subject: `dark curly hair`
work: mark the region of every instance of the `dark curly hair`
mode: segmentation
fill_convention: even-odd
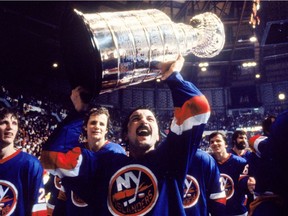
[[[233,146],[237,144],[237,138],[241,135],[246,135],[247,137],[247,133],[243,130],[238,130],[234,131],[234,132],[231,139],[232,140],[232,144]]]

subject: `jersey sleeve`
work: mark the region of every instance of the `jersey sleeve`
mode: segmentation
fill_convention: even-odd
[[[28,175],[26,181],[27,186],[29,189],[29,194],[27,194],[28,200],[25,201],[30,202],[31,207],[32,205],[31,214],[33,216],[46,216],[47,214],[47,209],[45,196],[45,192],[43,179],[43,175],[44,171],[41,165],[38,160],[33,158],[29,163],[28,171]]]
[[[79,117],[77,118],[69,121],[65,121],[57,127],[49,137],[47,141],[43,144],[43,151],[50,150],[52,150],[60,152],[66,152],[77,146],[80,146],[79,139],[80,135],[82,131],[83,119]]]
[[[80,167],[82,163],[82,158],[83,158],[81,154],[82,152],[80,147],[76,147],[66,152],[60,152],[56,150],[52,151],[48,150],[42,151],[40,160],[44,168],[52,174],[57,175],[61,178],[64,176],[71,176],[69,177],[77,176],[79,172]]]
[[[197,87],[190,82],[183,80],[181,74],[175,72],[167,79],[167,83],[171,90],[174,107],[174,117],[172,121],[171,128],[171,132],[180,135],[185,132],[193,129],[193,136],[196,138],[194,143],[199,144],[204,130],[202,126],[206,124],[210,116],[210,107],[208,102],[206,98],[200,91]]]
[[[98,163],[96,161],[100,156],[108,153],[115,154],[121,154],[126,155],[125,151],[120,145],[115,143],[109,142],[102,147],[97,154],[93,152],[84,148],[76,147],[66,152],[56,151],[50,150],[42,151],[41,158],[41,162],[44,168],[51,173],[60,177],[60,178],[67,177],[74,177],[79,176],[80,170],[81,169],[83,170],[86,166],[90,167],[92,166],[96,171]],[[85,164],[94,164],[89,166]],[[95,155],[99,155],[97,156],[95,158]]]
[[[266,149],[265,151],[266,147],[265,143],[267,142],[267,138],[266,136],[262,136],[258,134],[259,135],[256,135],[252,136],[249,140],[249,145],[251,149],[255,152],[257,156],[261,158],[262,154],[261,154],[262,152],[265,156]]]
[[[59,175],[57,176],[62,177],[67,174],[70,176],[77,175],[82,160],[81,153],[81,146],[82,146],[79,142],[79,136],[81,132],[81,128],[84,121],[80,117],[73,120],[70,120],[60,125],[53,133],[45,143],[41,152],[41,156],[40,160],[44,168],[48,171],[54,175]]]
[[[193,157],[200,143],[204,129],[210,115],[210,107],[206,98],[195,85],[190,82],[184,80],[181,74],[177,72],[174,72],[165,80],[171,90],[174,108],[174,115],[170,126],[170,130],[165,141],[159,145],[161,158],[158,160],[165,161],[165,163],[161,162],[163,164],[165,172],[164,174],[168,176],[168,178],[172,179],[174,185],[177,184],[179,189],[179,197],[183,197],[183,188],[187,172],[190,164],[193,166]],[[176,192],[170,196],[176,197]]]

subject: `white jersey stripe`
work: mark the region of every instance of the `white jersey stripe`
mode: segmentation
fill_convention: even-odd
[[[193,116],[185,120],[182,125],[177,125],[176,123],[176,119],[174,116],[171,126],[171,131],[177,134],[177,135],[181,135],[184,131],[187,131],[191,129],[195,126],[199,126],[199,125],[207,123],[208,120],[210,116],[210,112],[206,112],[208,113],[205,113]]]

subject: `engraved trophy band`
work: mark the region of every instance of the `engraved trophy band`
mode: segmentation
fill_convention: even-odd
[[[196,56],[206,58],[211,58],[219,54],[223,48],[225,40],[224,26],[220,19],[213,13],[208,12],[192,17],[189,24],[175,23],[163,12],[156,9],[149,9],[145,10],[138,10],[114,12],[89,13],[85,14],[75,10],[67,13],[61,27],[61,43],[64,56],[65,67],[72,85],[83,85],[92,89],[95,95],[113,91],[118,89],[156,79],[160,74],[160,70],[156,65],[160,62],[176,60],[177,56],[181,54],[185,56],[191,53]]]

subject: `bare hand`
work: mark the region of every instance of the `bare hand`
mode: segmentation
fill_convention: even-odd
[[[161,68],[162,74],[161,80],[165,80],[175,71],[180,72],[184,64],[185,59],[179,54],[178,58],[173,62],[165,62],[161,64]]]

